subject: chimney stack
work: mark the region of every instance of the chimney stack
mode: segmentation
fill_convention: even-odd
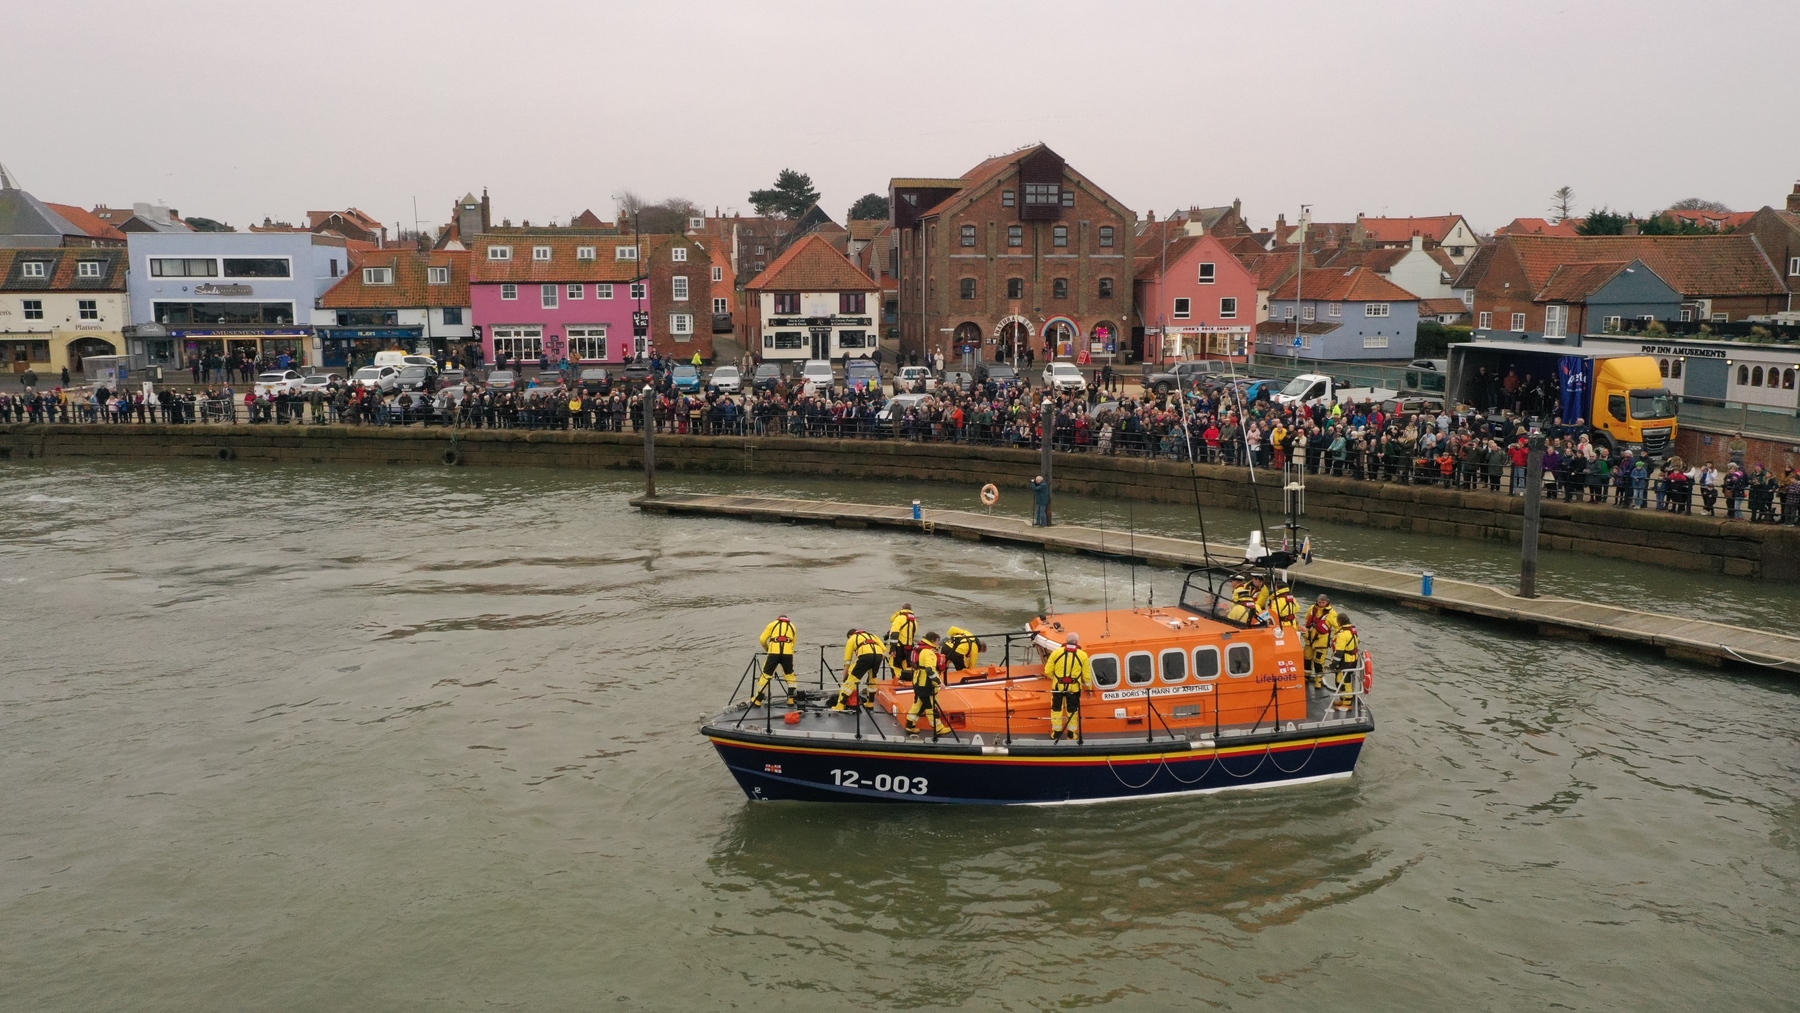
[[[1639,224],[1634,220],[1626,222],[1622,230],[1622,234],[1626,236],[1636,236],[1640,234]]]
[[[1786,198],[1786,210],[1792,213],[1800,213],[1800,181],[1796,181],[1793,190]]]

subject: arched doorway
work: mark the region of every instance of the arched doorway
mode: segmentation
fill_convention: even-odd
[[[1046,325],[1044,332],[1047,359],[1072,357],[1080,351],[1077,345],[1081,333],[1068,318],[1057,318]]]
[[[994,335],[997,343],[996,350],[996,360],[1012,362],[1016,368],[1030,348],[1030,344],[1034,331],[1030,321],[1023,317],[1015,315],[1003,319],[995,328]]]
[[[68,345],[67,352],[71,373],[80,373],[82,369],[82,359],[91,356],[107,356],[117,354],[115,346],[110,342],[99,338],[87,337],[75,340]]]
[[[1102,321],[1094,326],[1089,335],[1090,342],[1089,351],[1095,359],[1113,363],[1121,350],[1118,346],[1119,333],[1117,325],[1110,321]]]
[[[978,363],[984,359],[982,328],[974,322],[965,321],[956,327],[953,336],[953,347],[950,354],[954,358],[960,358],[966,363]]]

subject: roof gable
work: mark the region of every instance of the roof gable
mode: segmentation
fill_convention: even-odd
[[[1542,291],[1559,266],[1578,263],[1643,261],[1656,274],[1685,297],[1768,296],[1788,294],[1785,286],[1752,234],[1746,232],[1714,236],[1593,236],[1587,237],[1507,236],[1498,241],[1511,246],[1532,289]]]
[[[470,254],[464,251],[435,250],[423,253],[411,248],[391,247],[387,249],[360,251],[353,254],[350,271],[320,299],[323,308],[381,308],[458,307],[470,305],[469,290]],[[364,268],[390,268],[393,282],[383,285],[367,284]],[[430,284],[430,271],[432,267],[447,268],[449,281],[445,284]]]
[[[1364,267],[1358,266],[1347,270],[1327,269],[1306,272],[1302,277],[1289,276],[1271,295],[1272,300],[1294,300],[1298,291],[1299,299],[1309,301],[1333,301],[1418,302],[1418,297]]]
[[[615,252],[619,246],[634,246],[633,237],[600,235],[490,234],[477,236],[470,248],[470,282],[475,284],[498,283],[600,282],[625,283],[640,279],[643,273],[638,259],[620,260]],[[488,251],[494,247],[510,247],[510,260],[492,260]],[[645,250],[657,248],[659,237],[645,236],[638,256],[645,257]],[[543,261],[534,259],[534,247],[548,247],[551,259]],[[578,258],[577,254],[584,246],[594,248],[595,256],[592,260]]]
[[[1442,243],[1463,219],[1460,215],[1451,214],[1439,216],[1391,218],[1385,217],[1359,217],[1357,221],[1369,239],[1384,243],[1408,243],[1415,231],[1428,241]]]
[[[823,236],[811,234],[794,243],[745,286],[745,289],[819,292],[832,291],[872,291],[876,289],[875,282],[839,251]]]

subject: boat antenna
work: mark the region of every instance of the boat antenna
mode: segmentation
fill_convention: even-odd
[[[1202,563],[1210,569],[1212,565],[1205,527],[1204,512],[1199,489],[1191,420],[1191,407],[1183,390],[1181,400],[1185,435],[1190,467],[1190,481],[1196,509],[1202,552]]]
[[[1134,612],[1137,608],[1136,567],[1134,509],[1132,500],[1128,498],[1128,532],[1129,544],[1128,555],[1131,577],[1131,586],[1132,608]]]
[[[1046,588],[1046,614],[1054,614],[1054,603],[1044,544],[1040,543],[1040,560]]]
[[[1100,556],[1102,564],[1103,584],[1103,611],[1105,630],[1103,636],[1110,637],[1110,600],[1108,590],[1108,559],[1105,546],[1105,531],[1103,526],[1099,528],[1100,536]]]
[[[1243,441],[1253,502],[1258,518],[1258,530],[1266,534],[1266,521],[1263,511],[1256,476],[1255,466],[1248,439],[1249,417],[1242,395],[1233,382],[1232,387],[1233,396],[1237,403],[1240,417],[1243,421],[1240,430],[1240,436]],[[1231,370],[1235,380],[1235,363]]]

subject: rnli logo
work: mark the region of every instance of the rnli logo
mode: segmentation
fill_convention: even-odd
[[[782,766],[779,764],[765,764],[764,769],[765,773],[780,774],[783,772]]]
[[[1285,676],[1297,673],[1297,667],[1296,663],[1290,660],[1281,660],[1277,662],[1277,671]]]

